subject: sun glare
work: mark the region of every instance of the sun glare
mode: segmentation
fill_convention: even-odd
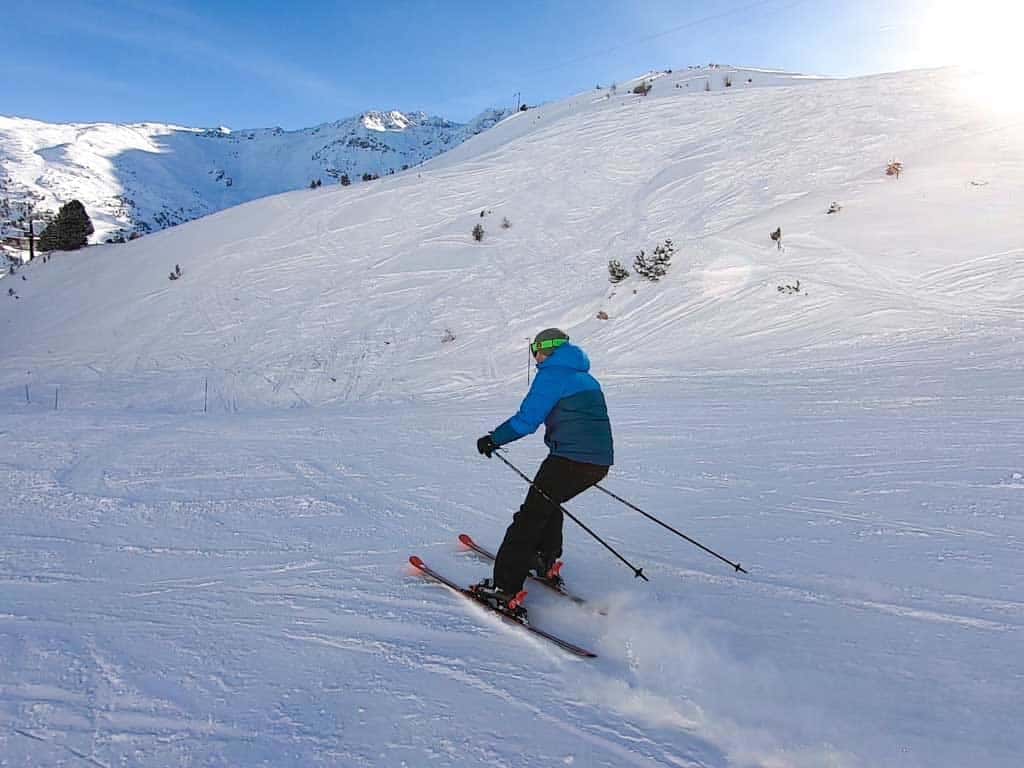
[[[922,58],[927,61],[959,64],[977,75],[969,80],[965,89],[967,97],[981,106],[1000,112],[1024,112],[1024,43],[1021,39],[1021,31],[1024,27],[1024,2],[1020,0],[974,0],[970,3],[959,0],[935,0],[922,20],[920,43]]]

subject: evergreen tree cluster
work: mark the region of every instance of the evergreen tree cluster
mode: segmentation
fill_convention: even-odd
[[[57,215],[39,237],[38,246],[41,251],[66,250],[76,250],[86,245],[88,238],[94,231],[93,225],[82,203],[77,200],[73,200],[61,207]]]
[[[656,246],[652,255],[648,256],[642,249],[634,261],[634,269],[637,274],[651,281],[657,281],[666,275],[675,249],[671,239],[666,239],[663,243]]]

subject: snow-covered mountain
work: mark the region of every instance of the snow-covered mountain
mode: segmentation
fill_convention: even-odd
[[[209,130],[162,124],[50,124],[23,118],[0,117],[0,226],[19,217],[27,200],[35,203],[38,212],[53,211],[73,198],[81,200],[95,223],[95,243],[111,237],[158,230],[264,196],[309,186],[313,180],[336,185],[344,175],[357,184],[363,176],[384,176],[416,166],[496,124],[508,111],[492,108],[464,125],[422,113],[368,112],[352,118],[289,132],[278,128],[233,131],[225,127]]]
[[[1024,746],[1020,725],[1024,624],[1024,310],[1024,122],[981,97],[976,76],[952,68],[837,81],[714,68],[653,74],[518,113],[416,169],[368,184],[300,191],[260,199],[129,243],[56,254],[0,281],[0,754],[9,765],[544,766],[763,768],[1017,768]],[[651,579],[644,584],[595,541],[567,522],[564,576],[601,613],[533,588],[526,600],[532,622],[597,651],[596,660],[570,658],[406,571],[412,553],[464,584],[488,574],[487,565],[455,548],[460,531],[496,547],[527,486],[501,463],[478,456],[474,441],[514,412],[528,386],[527,337],[559,325],[588,353],[608,399],[617,456],[605,486],[747,569],[735,571],[595,490],[566,505]],[[634,257],[669,239],[676,244],[668,274],[653,283],[635,274]],[[506,447],[505,458],[531,474],[547,451],[537,434]],[[611,286],[610,258],[634,273]]]

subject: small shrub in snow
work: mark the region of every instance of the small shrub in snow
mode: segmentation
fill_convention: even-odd
[[[452,331],[447,327],[443,336],[441,340],[442,343],[449,343],[455,341],[456,337]]]
[[[800,281],[797,279],[793,285],[788,284],[778,285],[777,288],[778,292],[786,294],[797,294],[801,292]]]
[[[182,278],[182,271],[180,265],[176,264],[174,271],[170,272],[169,279],[173,281]]]
[[[616,284],[629,277],[630,273],[625,268],[618,260],[613,259],[608,262],[609,280],[612,284]]]
[[[608,320],[609,318],[608,314],[605,311],[601,310],[596,315],[597,319],[604,320]]]
[[[836,202],[834,200],[827,211],[827,214],[832,214],[837,213],[841,210],[842,206]]]
[[[472,235],[474,239],[478,242],[482,241],[484,237],[485,231],[482,225],[478,223],[474,227],[472,231]]]
[[[648,81],[644,81],[632,89],[633,93],[645,96],[649,93],[652,88],[652,84]]]
[[[770,233],[770,237],[772,241],[776,242],[778,249],[782,249],[782,237],[781,226],[774,231]]]
[[[350,186],[351,182],[350,178],[347,173],[343,173],[340,177],[339,181],[342,186]]]
[[[887,166],[886,175],[891,176],[895,176],[899,178],[903,170],[902,162],[894,160],[891,160]]]
[[[503,217],[502,221],[501,226],[503,229],[507,229],[511,227],[511,223],[508,217]]]
[[[728,88],[732,86],[732,80],[730,75],[726,75],[724,78],[724,86]]]

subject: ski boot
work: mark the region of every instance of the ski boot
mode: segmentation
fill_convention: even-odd
[[[559,574],[564,564],[559,560],[551,560],[547,558],[541,553],[537,553],[535,563],[532,569],[536,578],[543,580],[555,587],[561,589],[565,583]]]
[[[478,600],[503,613],[524,623],[528,623],[527,611],[523,604],[528,592],[523,590],[514,595],[508,593],[495,586],[492,579],[487,578],[476,584],[469,587],[470,593]]]

